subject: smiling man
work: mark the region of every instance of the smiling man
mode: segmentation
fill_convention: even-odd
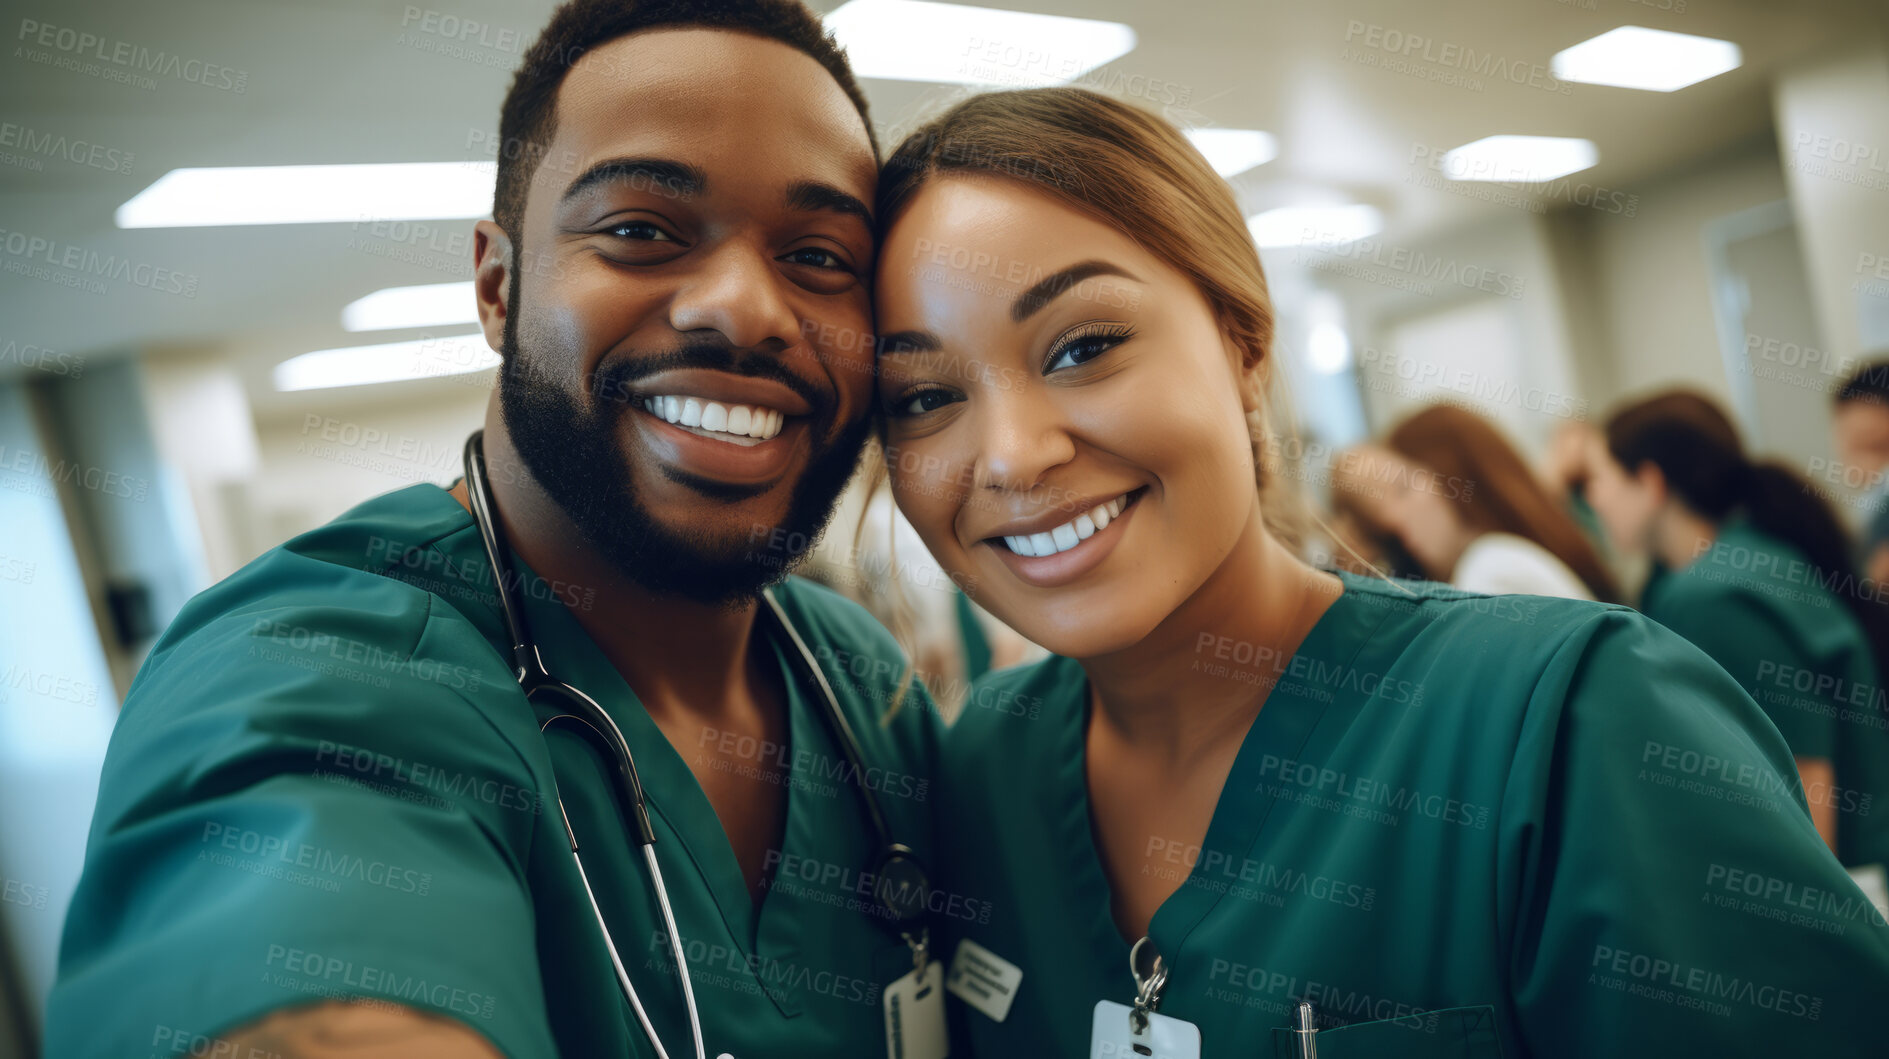
[[[505,360],[484,430],[467,451],[489,485],[490,539],[475,521],[477,483],[414,487],[378,498],[264,556],[188,605],[138,674],[113,739],[49,1012],[52,1055],[461,1056],[639,1055],[771,1057],[871,1055],[886,1047],[885,1000],[922,958],[924,890],[891,844],[925,853],[935,716],[886,632],[852,604],[783,572],[816,539],[859,456],[872,392],[869,305],[876,149],[859,89],[812,14],[783,0],[701,3],[580,0],[561,9],[525,60],[503,107],[495,219],[477,224],[475,282],[484,334]],[[556,689],[520,690],[519,677],[580,688],[603,718]],[[647,791],[647,820],[623,793],[629,775]],[[502,597],[511,596],[522,631],[509,634]]]

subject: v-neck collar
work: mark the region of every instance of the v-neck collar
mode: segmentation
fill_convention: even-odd
[[[648,795],[648,811],[665,827],[716,906],[732,944],[752,967],[792,962],[800,953],[805,918],[778,906],[777,887],[769,885],[758,905],[753,899],[724,827],[686,760],[655,723],[635,693],[574,616],[515,551],[511,558],[530,632],[549,671],[597,700],[617,725],[631,749]],[[783,857],[811,849],[815,838],[802,763],[829,759],[837,753],[823,725],[813,718],[784,637],[766,613],[756,614],[782,677],[789,731],[784,822],[777,846]],[[466,570],[483,572],[482,606],[458,598],[452,602],[505,655],[507,638],[479,534],[469,512],[445,490],[429,487],[415,499],[439,512],[429,524],[430,544]],[[798,1014],[801,1005],[792,990],[765,975],[757,975],[760,986],[786,1015]]]
[[[576,620],[567,607],[543,593],[527,593],[526,609],[532,633],[550,671],[596,698],[623,732],[649,796],[648,810],[666,824],[714,900],[730,936],[743,955],[757,955],[767,961],[789,958],[800,947],[796,916],[768,913],[776,892],[771,885],[755,904],[725,829],[689,765],[649,715],[636,694]],[[788,716],[789,746],[785,752],[789,768],[827,752],[820,726],[812,723],[779,634],[765,614],[755,617],[781,672]],[[786,853],[804,848],[808,830],[803,784],[784,776],[786,811],[778,848]],[[525,577],[533,577],[520,562]]]
[[[1301,659],[1350,666],[1393,610],[1387,606],[1371,606],[1374,589],[1361,577],[1337,570],[1345,589],[1317,620],[1287,664],[1243,739],[1214,810],[1194,868],[1152,915],[1147,935],[1171,966],[1191,934],[1227,891],[1201,876],[1212,850],[1238,860],[1250,853],[1276,802],[1259,781],[1265,756],[1298,757],[1331,702],[1303,692],[1287,676]],[[1078,707],[1065,715],[1058,753],[1064,794],[1061,847],[1070,852],[1069,870],[1079,893],[1098,895],[1093,914],[1093,958],[1122,979],[1125,999],[1134,989],[1127,962],[1132,943],[1121,936],[1112,915],[1113,891],[1094,838],[1091,802],[1087,788],[1086,735],[1092,712],[1088,677],[1074,659],[1057,657],[1046,663],[1063,667],[1065,680],[1079,689]]]

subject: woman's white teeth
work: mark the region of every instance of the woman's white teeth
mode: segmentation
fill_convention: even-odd
[[[1128,497],[1124,495],[1100,505],[1049,531],[1027,535],[1002,537],[1006,544],[1016,554],[1028,557],[1040,557],[1067,551],[1105,527],[1125,509]]]
[[[779,434],[784,422],[784,414],[776,410],[755,406],[725,404],[687,396],[653,395],[644,398],[643,405],[648,411],[671,423],[704,431],[763,440],[769,439]]]

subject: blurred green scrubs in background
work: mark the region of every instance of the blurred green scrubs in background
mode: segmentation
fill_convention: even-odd
[[[686,1011],[646,869],[606,785],[605,763],[580,739],[560,729],[546,739],[508,668],[496,596],[472,516],[444,490],[424,484],[379,498],[267,554],[188,604],[137,677],[112,740],[81,881],[70,911],[49,1015],[48,1056],[180,1055],[276,1009],[336,997],[375,998],[463,1020],[511,1057],[653,1056],[618,985],[574,864],[553,793],[553,765],[591,880],[630,978],[672,1055],[689,1051]],[[649,796],[659,856],[693,976],[708,1052],[741,1058],[867,1056],[884,1050],[883,987],[913,969],[909,947],[868,914],[874,846],[856,783],[874,785],[896,836],[928,860],[935,714],[917,687],[891,724],[880,723],[905,667],[891,637],[859,607],[803,580],[774,590],[827,674],[872,766],[858,778],[828,737],[809,678],[788,644],[774,644],[789,699],[791,746],[735,748],[755,771],[787,786],[786,818],[766,899],[754,905],[729,841],[679,747],[672,747],[571,614],[594,603],[587,589],[525,576],[526,613],[551,670],[601,702],[629,741]]]
[[[1153,917],[1149,935],[1172,971],[1158,1012],[1199,1026],[1204,1057],[1296,1056],[1287,1011],[1301,997],[1316,1005],[1319,1059],[1370,1057],[1806,1055],[1882,1056],[1889,1044],[1879,1008],[1889,991],[1889,928],[1819,839],[1803,806],[1791,755],[1757,706],[1713,661],[1677,636],[1624,608],[1523,596],[1476,597],[1435,585],[1401,585],[1343,573],[1345,589],[1289,661],[1255,657],[1253,646],[1206,634],[1183,665],[1272,689],[1240,748],[1201,846],[1150,834],[1144,870],[1184,880]],[[1078,663],[1058,657],[990,675],[952,731],[944,748],[943,884],[967,900],[987,902],[988,920],[951,923],[955,933],[1020,971],[1007,1012],[981,998],[1004,985],[1000,963],[954,965],[952,1013],[979,1057],[1087,1056],[1096,1001],[1133,1002],[1135,987],[1091,830],[1084,760],[1090,691]],[[978,709],[979,700],[1023,704],[1030,709]]]
[[[1842,863],[1853,866],[1889,862],[1889,709],[1864,629],[1796,549],[1742,521],[1727,522],[1712,545],[1683,570],[1660,570],[1645,589],[1642,612],[1696,644],[1743,685],[1779,730],[1795,757],[1830,759],[1835,769],[1835,790],[1807,790],[1811,803],[1834,806],[1837,817],[1837,853]]]

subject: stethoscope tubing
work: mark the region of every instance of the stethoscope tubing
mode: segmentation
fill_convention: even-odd
[[[540,686],[557,687],[564,703],[583,713],[558,713],[541,724],[541,734],[563,719],[581,724],[581,735],[613,763],[619,774],[619,785],[629,790],[631,814],[677,968],[690,1025],[695,1059],[707,1059],[689,968],[660,865],[654,852],[655,834],[647,814],[645,795],[627,741],[605,711],[585,694],[552,679],[524,625],[515,582],[506,576],[511,564],[502,556],[507,546],[493,510],[482,450],[482,430],[467,440],[465,459],[469,497],[500,597],[500,607],[513,650],[514,674],[528,698]],[[619,985],[658,1059],[671,1059],[625,969],[589,878],[553,771],[551,780],[572,856]]]
[[[654,851],[655,833],[648,814],[646,798],[628,742],[606,710],[580,690],[551,676],[526,628],[516,583],[510,575],[509,550],[495,512],[483,454],[483,431],[476,431],[466,442],[464,457],[470,504],[496,584],[505,629],[512,648],[513,673],[528,700],[538,691],[549,690],[578,712],[560,712],[541,723],[541,735],[563,720],[579,726],[579,735],[613,765],[644,856],[681,981],[696,1059],[706,1059],[699,1014],[684,950],[663,875]],[[883,856],[896,856],[916,866],[910,850],[892,841],[888,819],[869,783],[858,741],[822,668],[772,592],[763,590],[762,600],[818,684],[834,739],[854,773],[865,810]],[[623,964],[581,859],[579,844],[561,798],[554,770],[551,780],[572,855],[619,984],[658,1059],[670,1059]],[[902,935],[922,953],[922,943],[901,927]]]
[[[645,1010],[623,964],[581,860],[581,856],[572,855],[596,921],[606,943],[606,948],[621,990],[628,999],[641,1028],[656,1051],[658,1059],[670,1059]],[[706,1059],[688,972],[666,893],[662,886],[660,869],[655,860],[652,846],[644,845],[644,853],[657,884],[659,900],[671,941],[672,953],[677,961],[684,986],[685,1003],[689,1011],[697,1059]]]

